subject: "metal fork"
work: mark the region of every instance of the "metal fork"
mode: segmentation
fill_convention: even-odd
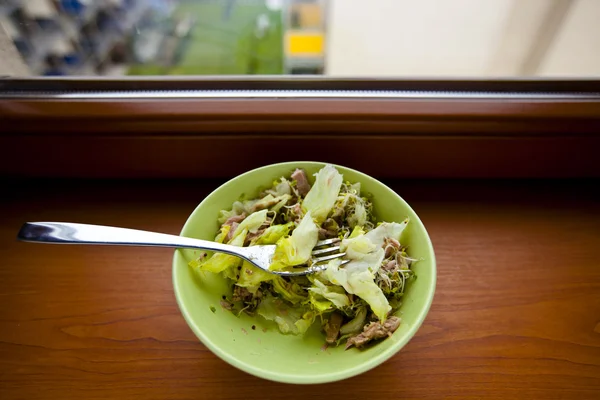
[[[324,269],[328,261],[342,257],[346,254],[340,251],[340,239],[330,239],[319,241],[312,252],[312,257],[309,266],[303,266],[284,271],[273,271],[269,269],[276,249],[276,245],[261,245],[246,247],[241,247],[167,234],[115,227],[73,223],[45,222],[30,222],[23,225],[18,234],[17,238],[22,241],[56,244],[84,244],[107,245],[142,246],[199,249],[225,253],[239,257],[259,268],[271,273],[283,276],[294,276],[310,274]]]

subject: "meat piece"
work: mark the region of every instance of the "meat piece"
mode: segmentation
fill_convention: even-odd
[[[235,223],[239,223],[243,221],[246,217],[246,215],[247,214],[243,213],[242,214],[229,217],[224,223],[223,225],[232,225],[235,221]]]
[[[380,322],[373,322],[365,326],[362,333],[348,339],[345,349],[349,349],[353,345],[358,348],[373,340],[384,338],[389,336],[400,326],[400,318],[391,315],[382,325]]]
[[[384,257],[387,258],[389,257],[400,249],[400,244],[396,239],[390,238],[386,238],[383,246],[385,250],[385,254]]]
[[[334,219],[330,218],[328,218],[323,222],[322,226],[319,230],[319,239],[321,240],[330,238],[334,238],[338,236],[339,227],[337,223]]]
[[[400,249],[401,245],[400,245],[399,241],[393,238],[388,238],[389,243],[393,245],[396,249]]]
[[[301,196],[306,196],[306,194],[310,191],[311,187],[308,181],[305,171],[300,169],[296,169],[293,174],[292,172],[291,178],[297,182],[296,188]]]
[[[295,222],[299,223],[303,217],[303,212],[301,207],[299,203],[297,203],[290,207],[290,219]]]
[[[223,224],[223,226],[228,225],[231,227],[226,237],[227,242],[231,240],[236,229],[240,222],[242,222],[246,217],[246,213],[241,213],[243,214],[233,216],[228,218]]]
[[[220,303],[223,308],[230,311],[233,309],[233,305],[229,302],[225,300],[221,300]]]
[[[388,245],[388,246],[385,247],[385,251],[384,256],[386,258],[390,257],[393,253],[394,255],[395,249],[393,247]]]
[[[325,326],[326,340],[327,343],[331,344],[335,343],[336,340],[339,334],[340,329],[343,321],[343,316],[335,311],[331,316],[327,322]]]
[[[251,211],[254,212],[269,208],[275,205],[281,201],[281,199],[277,197],[272,197],[274,196],[270,195],[270,198],[266,198],[266,197],[260,200],[251,206]]]
[[[240,223],[237,222],[232,222],[231,227],[226,237],[226,241],[228,242],[232,239],[235,232]]]
[[[393,260],[386,263],[386,264],[382,266],[382,269],[389,272],[389,271],[393,271],[397,266],[397,264],[395,260]]]
[[[244,245],[248,245],[254,240],[259,237],[270,227],[270,223],[265,223],[255,232],[249,232],[246,237],[245,240]]]
[[[242,302],[248,302],[252,300],[253,296],[253,294],[248,291],[245,287],[241,287],[236,285],[234,288],[232,300],[235,302],[241,301]]]
[[[331,238],[337,237],[337,234],[325,229],[321,228],[319,228],[318,235],[319,240],[323,240]]]

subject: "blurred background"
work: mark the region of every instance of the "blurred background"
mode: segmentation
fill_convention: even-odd
[[[5,75],[61,76],[186,75],[237,75],[322,74],[335,77],[514,77],[523,76],[598,77],[600,73],[600,0],[205,0],[0,0],[0,73]]]

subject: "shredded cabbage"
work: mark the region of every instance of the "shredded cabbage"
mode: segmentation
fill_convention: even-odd
[[[344,335],[361,332],[364,326],[367,315],[367,307],[359,307],[354,318],[341,327],[340,332],[341,335]]]
[[[306,294],[300,286],[296,283],[292,283],[288,282],[283,278],[279,276],[275,275],[272,281],[273,285],[273,291],[278,294],[286,300],[293,304],[304,302],[307,298]]]
[[[346,252],[347,258],[357,260],[364,258],[368,254],[376,250],[377,246],[370,240],[364,235],[360,235],[351,239],[344,239],[341,244],[340,250],[343,252]]]
[[[235,268],[242,262],[241,258],[223,253],[216,253],[203,262],[199,264],[199,269],[215,273],[222,272],[229,268]],[[239,234],[228,243],[235,246],[243,246],[244,241],[248,231],[247,229],[240,230],[238,226]]]
[[[401,223],[389,223],[385,222],[381,224],[376,228],[365,234],[365,237],[369,239],[372,243],[379,247],[383,246],[385,238],[391,238],[399,240],[402,233],[409,222],[408,218]]]
[[[332,209],[340,191],[343,180],[342,175],[331,165],[327,165],[316,174],[316,181],[304,200],[302,206],[308,212],[310,212],[315,220],[320,223],[325,220]]]
[[[225,223],[230,217],[238,216],[243,214],[246,211],[242,202],[237,201],[232,204],[232,209],[228,211],[226,210],[222,210],[219,212],[218,223],[221,224]]]
[[[317,279],[313,280],[314,286],[307,289],[312,292],[319,295],[333,303],[336,307],[341,309],[350,305],[350,302],[347,295],[346,295],[341,287],[333,286],[327,286]]]
[[[362,202],[357,202],[354,207],[354,211],[348,218],[348,223],[351,228],[358,226],[364,226],[367,221],[367,214],[366,209]]]
[[[281,332],[285,334],[300,334],[305,332],[311,326],[314,321],[315,317],[314,313],[304,306],[290,306],[280,299],[267,295],[260,303],[257,308],[257,313],[264,318],[268,320],[273,321],[277,324]]]
[[[385,321],[391,308],[388,301],[380,287],[374,281],[375,277],[374,273],[378,270],[384,258],[384,252],[381,248],[365,256],[359,260],[352,261],[340,269],[341,260],[337,259],[330,261],[327,267],[326,274],[331,283],[342,286],[349,293],[354,294],[366,301],[369,305],[375,314],[381,321]]]
[[[317,294],[313,290],[309,294],[309,301],[310,305],[315,312],[319,315],[321,315],[333,309],[333,303],[330,301],[325,299]]]
[[[256,291],[262,282],[268,282],[274,279],[276,276],[263,270],[258,268],[246,261],[245,260],[242,264],[241,270],[239,272],[239,279],[237,279],[236,285],[247,288],[251,291]]]
[[[263,210],[261,211],[255,212],[244,219],[239,225],[233,234],[232,240],[229,244],[233,244],[232,241],[236,239],[239,234],[245,230],[252,233],[256,233],[261,226],[266,222],[268,210]]]
[[[277,241],[277,246],[272,265],[270,267],[271,270],[280,270],[292,266],[299,265],[305,263],[310,259],[312,250],[315,246],[318,240],[318,226],[313,222],[311,213],[309,211],[303,218],[290,237],[286,237],[282,238]]]
[[[225,240],[231,228],[231,225],[223,225],[220,230],[218,235],[215,237],[214,241],[218,243],[224,243]]]
[[[376,223],[370,195],[361,192],[360,182],[343,182],[343,176],[331,165],[327,165],[315,174],[315,182],[309,190],[305,171],[295,169],[293,179],[289,176],[278,178],[256,198],[233,202],[231,210],[220,210],[218,218],[220,228],[214,241],[238,246],[275,245],[276,249],[270,269],[276,271],[306,265],[314,265],[311,254],[319,239],[341,238],[340,251],[345,252],[344,263],[339,259],[331,260],[323,271],[307,276],[283,277],[261,269],[234,256],[218,253],[209,256],[204,252],[188,264],[195,270],[219,273],[232,284],[232,293],[223,295],[221,305],[237,314],[244,312],[275,322],[283,334],[302,334],[314,323],[319,320],[327,342],[333,345],[347,339],[349,344],[359,348],[365,341],[365,335],[372,331],[392,333],[386,329],[399,325],[397,318],[388,317],[400,307],[405,289],[414,275],[411,266],[416,260],[408,255],[406,247],[401,245],[401,237],[409,221]],[[380,324],[379,329],[364,330],[368,324]],[[296,186],[302,181],[302,191]]]
[[[280,239],[288,235],[290,230],[293,226],[293,222],[281,225],[273,225],[266,229],[256,240],[256,244],[258,245],[275,244]]]

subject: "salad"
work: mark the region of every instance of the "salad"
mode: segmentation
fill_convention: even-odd
[[[254,199],[235,202],[230,210],[221,210],[218,221],[221,226],[214,241],[239,246],[275,244],[276,250],[270,270],[279,270],[311,265],[311,252],[320,239],[341,238],[341,251],[346,252],[344,266],[340,258],[331,260],[321,272],[305,276],[284,277],[264,271],[237,257],[221,253],[203,254],[189,264],[193,269],[221,274],[230,281],[233,288],[232,295],[223,295],[220,305],[238,315],[243,312],[275,322],[283,334],[303,334],[314,324],[319,324],[328,344],[335,345],[345,342],[346,349],[353,346],[360,348],[371,341],[389,337],[400,326],[400,318],[391,314],[400,307],[403,294],[408,283],[415,277],[410,265],[416,260],[409,257],[399,238],[410,220],[400,222],[376,222],[370,197],[361,191],[360,183],[346,182],[334,166],[327,165],[316,174],[312,186],[305,171],[297,169],[288,177],[281,177]]]

